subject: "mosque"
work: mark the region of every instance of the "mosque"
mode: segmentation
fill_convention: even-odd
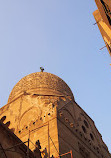
[[[30,74],[21,79],[15,86],[9,96],[8,103],[0,109],[0,158],[60,158],[64,157],[69,158],[111,158],[111,154],[110,154],[106,145],[103,141],[101,135],[97,129],[94,122],[88,115],[75,101],[74,95],[71,90],[68,86],[62,79],[55,75],[50,73],[45,72],[41,69],[43,71]],[[96,22],[98,26],[110,55],[111,55],[111,2],[108,0],[95,0],[98,8],[93,14],[95,18]]]
[[[11,92],[9,96],[8,103],[0,109],[0,154],[0,158],[30,158],[53,157],[82,158],[111,158],[111,156],[106,145],[103,141],[101,135],[97,129],[94,122],[88,115],[75,101],[74,95],[71,90],[68,86],[62,79],[57,76],[53,74],[42,71],[30,74],[21,79],[14,87]],[[34,156],[35,147],[36,149],[36,153]]]

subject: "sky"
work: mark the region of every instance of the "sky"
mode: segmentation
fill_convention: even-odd
[[[0,0],[0,74],[0,107],[6,104],[10,93],[15,84],[22,78],[27,75],[31,73],[40,71],[40,66],[43,66],[46,72],[49,72],[58,76],[64,80],[68,84],[72,91],[74,95],[76,101],[86,112],[94,121],[96,126],[101,134],[104,141],[107,145],[111,153],[111,127],[110,123],[111,119],[111,100],[110,96],[111,88],[111,59],[108,52],[106,48],[100,51],[100,49],[105,45],[102,38],[97,25],[92,25],[96,22],[92,14],[97,8],[94,0],[87,0],[83,1],[73,0],[9,0]]]

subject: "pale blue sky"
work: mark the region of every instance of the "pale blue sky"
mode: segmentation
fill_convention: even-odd
[[[102,51],[98,50],[105,45],[98,29],[98,27],[93,25],[95,22],[92,13],[96,8],[94,0],[87,0],[83,1],[73,0],[7,0],[0,0],[0,71],[1,75],[0,80],[0,105],[2,106],[6,104],[10,93],[13,87],[21,78],[30,73],[40,71],[38,67],[43,66],[45,69],[45,71],[52,73],[60,77],[69,85],[73,92],[76,101],[88,114],[95,122],[96,125],[103,137],[103,139],[108,146],[111,153],[111,128],[110,124],[111,118],[111,99],[110,95],[111,89],[111,59],[106,48],[105,47]]]

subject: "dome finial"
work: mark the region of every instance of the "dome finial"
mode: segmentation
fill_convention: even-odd
[[[40,67],[41,72],[45,71],[44,70],[44,68],[42,67]]]

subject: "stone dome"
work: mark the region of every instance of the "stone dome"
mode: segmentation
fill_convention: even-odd
[[[29,93],[32,92],[39,95],[51,95],[66,96],[70,96],[74,101],[74,97],[73,94],[71,90],[68,86],[62,79],[57,76],[50,73],[44,72],[35,72],[37,73],[32,73],[22,78],[14,87],[11,92],[9,96],[8,103],[12,101],[21,95],[25,93]]]

